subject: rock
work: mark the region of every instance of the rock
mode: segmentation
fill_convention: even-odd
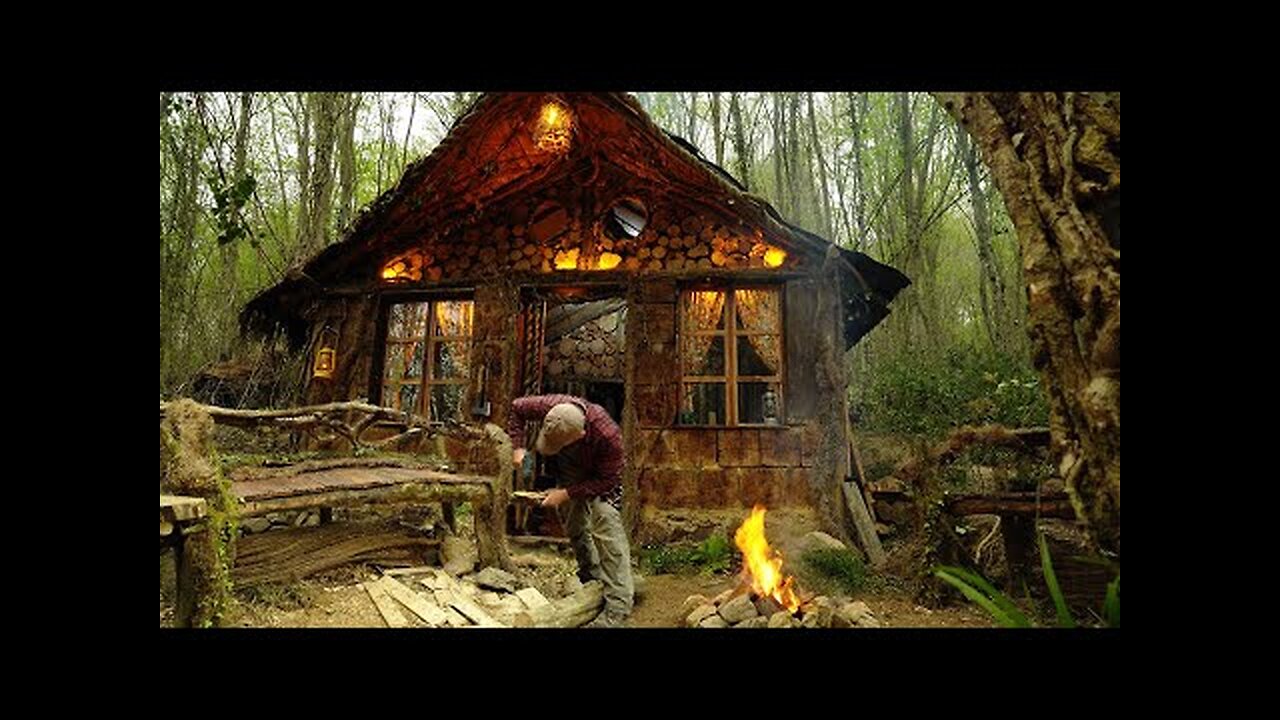
[[[736,628],[764,628],[769,627],[770,619],[764,616],[757,615],[733,626]]]
[[[784,610],[772,614],[767,621],[767,627],[772,628],[789,628],[793,626],[793,619],[790,613]]]
[[[308,511],[300,511],[294,516],[292,524],[296,527],[300,527],[304,526],[310,514]]]
[[[801,624],[801,627],[815,629],[823,629],[831,627],[833,613],[829,607],[822,605],[815,604],[810,606]]]
[[[501,597],[498,593],[490,591],[477,593],[476,601],[488,606],[498,606],[501,602]]]
[[[730,626],[720,615],[713,614],[713,615],[707,617],[698,624],[698,627],[705,628],[725,628]]]
[[[701,622],[709,617],[717,615],[715,606],[708,603],[695,608],[686,618],[686,625],[689,627],[695,627],[699,626]]]
[[[839,540],[825,533],[818,531],[813,531],[804,536],[802,543],[803,550],[807,551],[823,549],[846,550],[847,546]]]
[[[251,517],[241,522],[241,528],[252,533],[259,533],[267,531],[271,526],[271,521],[266,517]]]
[[[687,597],[680,609],[680,616],[687,617],[696,609],[703,605],[711,604],[709,600],[705,596],[698,594]]]
[[[717,595],[711,600],[712,604],[719,605],[730,599],[739,588],[735,586]]]
[[[583,584],[579,578],[575,575],[569,575],[563,582],[562,590],[564,595],[570,595],[579,591],[583,588]]]
[[[312,512],[307,515],[304,521],[303,525],[307,527],[318,527],[321,523],[320,512]]]
[[[749,595],[742,594],[721,605],[718,612],[728,623],[733,624],[741,622],[759,615]]]
[[[455,577],[471,572],[478,562],[478,552],[473,544],[455,535],[447,535],[443,538],[440,548],[441,557],[444,562],[444,570]]]
[[[838,609],[836,613],[844,627],[857,625],[859,620],[870,613],[869,609],[865,602],[859,601],[853,601],[845,604]]]
[[[494,567],[486,567],[470,579],[478,585],[482,587],[509,592],[515,592],[519,586],[519,579],[510,573]]]
[[[647,579],[643,576],[638,575],[633,572],[632,578],[633,580],[633,589],[634,597],[638,598],[645,594],[647,587]]]
[[[863,627],[878,628],[882,626],[879,620],[869,613],[867,613],[858,620],[856,624],[857,627]]]

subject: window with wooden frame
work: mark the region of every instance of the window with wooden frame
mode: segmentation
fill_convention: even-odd
[[[774,425],[782,423],[783,334],[782,329],[781,287],[776,286],[701,287],[682,290],[680,308],[680,359],[682,382],[680,424],[717,426]]]
[[[402,302],[389,305],[382,377],[382,404],[422,416],[431,421],[466,421],[465,397],[470,376],[469,370],[474,304],[472,300],[432,300],[417,302]]]

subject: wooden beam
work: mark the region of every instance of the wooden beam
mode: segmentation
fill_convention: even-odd
[[[841,483],[846,504],[850,511],[857,533],[859,541],[873,567],[881,567],[886,561],[886,557],[875,530],[874,522],[871,518],[866,506],[860,489],[854,481],[846,481]]]
[[[395,604],[378,581],[360,583],[362,588],[367,592],[388,627],[397,628],[409,627],[409,623],[397,608]]]
[[[1037,503],[1036,492],[1014,492],[1008,493],[974,494],[955,495],[946,497],[944,501],[948,512],[958,516],[981,514],[990,514],[1012,516],[1035,516],[1061,518],[1074,520],[1076,516],[1066,493],[1055,493],[1041,494]]]

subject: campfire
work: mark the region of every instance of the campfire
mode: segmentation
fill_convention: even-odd
[[[783,573],[783,557],[769,546],[765,532],[765,507],[757,504],[735,534],[735,542],[743,556],[743,569],[738,584],[712,599],[697,594],[688,598],[683,609],[686,614],[685,624],[689,627],[722,628],[726,627],[759,628],[779,628],[800,627],[815,628],[878,627],[879,623],[864,603],[818,595],[812,596],[798,591],[794,578]]]

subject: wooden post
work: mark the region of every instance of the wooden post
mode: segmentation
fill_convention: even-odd
[[[886,557],[875,530],[874,524],[868,512],[861,492],[854,481],[850,480],[842,483],[843,493],[857,532],[859,541],[873,567],[880,567],[885,563]]]

